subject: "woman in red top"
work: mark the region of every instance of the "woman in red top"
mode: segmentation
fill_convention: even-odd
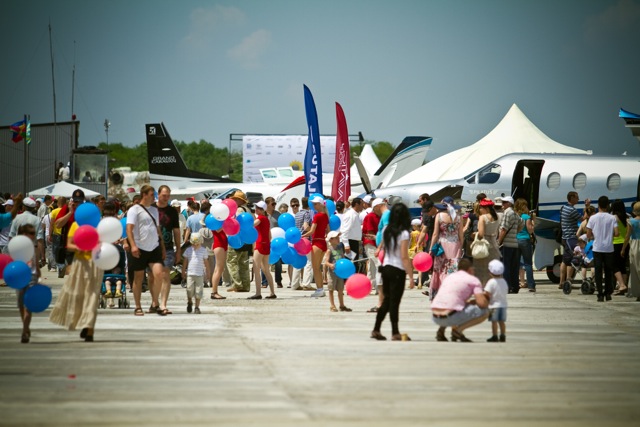
[[[320,297],[324,296],[322,273],[322,260],[327,249],[326,237],[329,230],[329,218],[326,212],[325,201],[321,198],[316,196],[314,199],[310,200],[316,213],[313,218],[311,227],[302,237],[312,236],[312,265],[314,277],[316,283],[317,289],[312,297]]]
[[[228,245],[227,234],[221,229],[212,231],[213,237],[213,245],[212,249],[215,257],[215,268],[212,275],[211,284],[213,288],[213,292],[211,294],[211,299],[215,300],[226,299],[226,297],[220,295],[217,290],[219,282],[223,274],[226,264]]]
[[[271,234],[270,229],[270,222],[266,214],[266,202],[260,201],[255,204],[256,214],[257,218],[254,222],[254,226],[258,232],[258,237],[256,241],[253,256],[254,277],[256,285],[256,293],[247,299],[262,299],[261,292],[261,269],[267,280],[271,294],[265,299],[275,299],[276,297],[274,290],[274,281],[270,271],[269,261]]]

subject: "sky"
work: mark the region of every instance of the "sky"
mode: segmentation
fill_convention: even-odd
[[[640,0],[320,0],[236,0],[232,1],[160,0],[4,0],[0,9],[0,44],[3,67],[0,82],[0,125],[7,126],[29,113],[34,124],[54,121],[51,56],[49,46],[49,22],[52,29],[57,121],[68,121],[74,113],[80,121],[80,145],[95,145],[106,140],[104,120],[110,120],[109,141],[131,146],[145,142],[144,124],[163,121],[174,139],[189,142],[203,139],[226,148],[231,133],[306,134],[303,87],[306,83],[315,97],[321,134],[336,133],[335,101],[343,106],[350,133],[362,132],[366,140],[400,143],[406,135],[433,136],[429,160],[475,142],[492,130],[514,103],[551,139],[601,155],[640,155],[640,145],[617,115],[620,107],[640,114],[640,54]],[[75,92],[71,87],[75,68]]]

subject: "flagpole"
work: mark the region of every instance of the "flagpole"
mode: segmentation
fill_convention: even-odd
[[[49,21],[49,35],[50,47],[51,69],[52,76],[53,98],[53,107],[54,129],[54,172],[56,174],[55,179],[57,179],[57,173],[56,168],[58,164],[57,137],[57,125],[56,102],[55,80],[54,69],[54,61],[52,43],[52,35],[51,24]],[[74,74],[75,72],[75,52],[74,54]]]
[[[23,193],[26,198],[28,188],[28,164],[29,166],[28,157],[28,146],[26,138],[23,138],[24,148],[23,171]],[[25,134],[26,136],[27,116],[25,113],[24,118]]]

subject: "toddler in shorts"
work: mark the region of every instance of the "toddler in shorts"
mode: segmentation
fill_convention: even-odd
[[[339,303],[339,311],[350,312],[352,310],[344,305],[344,280],[336,275],[335,270],[335,265],[337,261],[345,257],[345,252],[344,245],[340,242],[339,237],[340,233],[336,231],[330,231],[327,236],[328,249],[323,260],[323,265],[327,268],[328,274],[328,284],[330,307],[331,312],[337,312],[338,310],[335,305],[333,291],[337,291]]]
[[[491,277],[485,286],[485,293],[489,301],[489,306],[490,314],[489,318],[492,326],[492,336],[486,341],[491,342],[506,342],[506,336],[507,302],[508,285],[503,277],[504,267],[503,263],[498,260],[492,260],[488,266],[489,272]],[[501,335],[497,335],[499,325]]]
[[[203,239],[199,232],[195,232],[190,235],[190,241],[191,245],[185,251],[183,255],[183,262],[182,275],[187,277],[186,288],[188,301],[187,308],[188,313],[194,312],[196,315],[201,313],[199,306],[200,302],[203,297],[204,277],[211,277],[208,261],[208,250],[202,246]],[[195,309],[194,309],[192,300],[195,299]]]

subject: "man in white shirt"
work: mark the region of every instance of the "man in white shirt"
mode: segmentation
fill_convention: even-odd
[[[141,199],[140,204],[133,205],[128,211],[127,216],[126,234],[132,257],[129,267],[134,273],[133,291],[136,308],[134,312],[135,316],[142,316],[144,313],[141,307],[142,282],[144,277],[145,268],[149,267],[154,278],[150,291],[152,299],[152,303],[148,313],[156,313],[160,315],[169,314],[167,309],[159,310],[159,294],[163,279],[163,261],[165,257],[165,249],[159,226],[159,213],[157,208],[152,205],[154,201],[154,188],[146,184],[141,187]]]
[[[365,195],[362,199],[362,209],[359,214],[361,222],[363,222],[366,215],[370,213],[372,210],[371,206],[370,206],[372,199],[371,195]]]
[[[598,213],[590,217],[586,227],[588,238],[594,240],[593,247],[595,270],[595,276],[597,291],[597,301],[602,303],[605,299],[610,302],[614,286],[613,272],[614,266],[613,251],[614,253],[613,237],[619,235],[616,217],[608,213],[609,201],[608,196],[601,196],[598,200]],[[604,266],[604,289],[602,281],[603,268]]]
[[[355,256],[352,260],[355,262],[359,260],[360,247],[360,243],[362,239],[362,222],[360,218],[360,213],[363,209],[363,203],[362,199],[356,197],[351,202],[351,206],[343,215],[341,220],[340,235],[340,239],[344,246],[345,250],[345,254],[349,255],[353,251]],[[357,272],[361,272],[365,266],[361,263],[356,263],[357,268]]]

